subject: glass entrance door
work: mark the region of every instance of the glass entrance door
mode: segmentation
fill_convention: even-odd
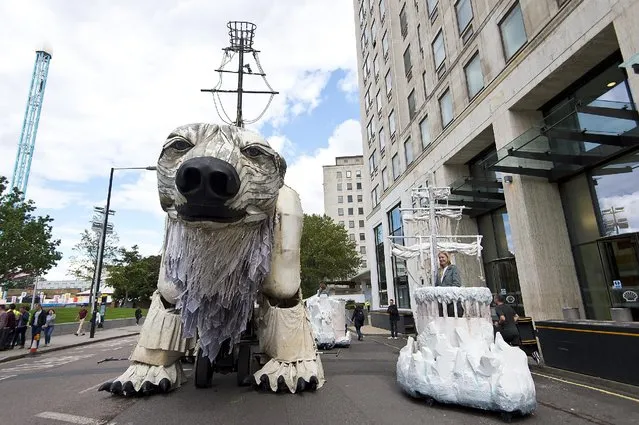
[[[606,284],[609,289],[612,308],[629,308],[632,312],[633,320],[639,321],[639,233],[628,233],[622,235],[607,237],[599,240],[598,245],[604,269]]]

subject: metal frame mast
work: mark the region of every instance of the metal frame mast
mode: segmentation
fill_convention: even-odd
[[[230,46],[222,49],[225,52],[221,67],[215,71],[220,73],[220,80],[216,87],[212,89],[201,89],[202,92],[211,92],[214,96],[214,102],[216,93],[218,97],[216,104],[216,109],[219,102],[221,111],[228,119],[228,124],[233,124],[239,127],[244,127],[245,121],[243,114],[243,94],[270,94],[271,97],[260,117],[262,116],[268,107],[274,95],[279,94],[277,91],[273,91],[260,64],[258,56],[259,51],[253,48],[253,42],[256,25],[250,22],[242,21],[231,21],[226,24],[229,30],[230,42]],[[226,113],[219,98],[219,93],[237,93],[236,119],[232,122]],[[260,76],[264,81],[270,90],[266,91],[244,90],[243,86],[244,82],[244,77],[249,75]],[[222,82],[223,73],[228,73],[237,74],[237,90],[228,90],[220,89]],[[223,69],[225,65],[229,63],[236,53],[239,57],[238,71],[232,71]],[[249,64],[245,63],[245,53],[251,53],[260,72],[253,72]],[[223,121],[226,121],[222,115],[218,109],[218,114]],[[249,121],[249,123],[255,123],[259,118]]]
[[[25,197],[30,172],[41,111],[44,93],[46,87],[49,65],[52,55],[44,50],[37,50],[36,57],[24,120],[16,157],[12,178],[11,187],[17,187]]]

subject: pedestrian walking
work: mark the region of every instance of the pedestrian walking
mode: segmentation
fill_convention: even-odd
[[[370,313],[370,303],[367,299],[365,302],[365,306],[367,310],[368,313]]]
[[[359,342],[363,339],[363,335],[361,329],[364,324],[365,319],[365,315],[363,309],[361,305],[357,305],[354,311],[351,319],[355,327],[358,337]]]
[[[398,339],[397,334],[397,325],[400,318],[398,309],[392,298],[386,312],[390,315],[389,316],[391,335],[388,339]]]
[[[36,350],[39,346],[40,341],[39,337],[46,322],[46,313],[44,312],[40,303],[35,303],[35,309],[30,320],[31,332],[31,344],[33,344],[33,340],[37,340],[36,345]],[[38,335],[38,338],[35,336]]]
[[[85,335],[85,333],[83,329],[86,317],[87,317],[88,312],[86,308],[87,307],[83,305],[76,318],[76,320],[79,320],[79,325],[78,329],[75,334],[77,337],[79,334],[84,335]]]
[[[15,309],[16,307],[14,303],[10,304],[5,316],[6,322],[4,330],[4,336],[0,338],[0,350],[12,349],[12,342],[15,334],[17,322],[16,318]]]
[[[8,324],[8,315],[6,310],[6,306],[4,304],[0,304],[0,351],[6,350],[4,344],[7,337],[8,331],[7,322]]]
[[[139,325],[139,321],[142,317],[142,310],[138,307],[135,312],[136,325]]]
[[[44,327],[43,325],[45,337],[45,347],[49,345],[51,341],[51,336],[55,327],[55,323],[56,315],[54,309],[49,309],[46,317],[46,321]]]
[[[18,347],[24,349],[26,337],[26,331],[29,324],[30,314],[23,305],[20,308],[20,313],[18,317],[16,327],[16,331],[12,343],[12,348],[18,345]]]
[[[494,299],[496,306],[495,310],[498,319],[495,323],[496,332],[501,333],[502,337],[507,344],[515,346],[520,345],[520,338],[519,331],[516,324],[519,318],[519,317],[511,306],[504,303],[505,299],[503,295],[496,295]]]
[[[462,286],[459,272],[457,266],[451,263],[449,254],[446,252],[440,252],[438,255],[439,268],[435,284],[435,286],[452,287],[450,286],[458,287]],[[454,317],[455,315],[453,302],[452,303],[447,304],[447,313],[448,317]],[[464,310],[460,301],[457,301],[457,317],[463,317]],[[443,317],[443,309],[441,305],[439,307],[439,313],[440,317]]]

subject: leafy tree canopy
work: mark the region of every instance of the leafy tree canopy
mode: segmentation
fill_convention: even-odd
[[[79,279],[91,282],[93,280],[100,239],[99,233],[85,229],[81,235],[81,240],[73,247],[74,255],[69,259],[71,260],[70,273]],[[117,257],[119,252],[117,245],[119,239],[116,233],[107,234],[103,258],[103,266],[106,267],[113,264]]]
[[[106,282],[109,286],[114,287],[114,298],[129,301],[143,301],[148,300],[156,288],[158,279],[161,259],[161,255],[156,255],[144,257],[140,255],[137,246],[133,246],[130,250],[122,247],[119,251],[119,255],[112,266],[108,267],[109,275]]]
[[[24,200],[20,191],[16,188],[10,189],[6,178],[0,175],[0,282],[7,286],[13,286],[11,282],[18,277],[42,275],[55,266],[63,255],[56,249],[60,244],[60,240],[54,240],[52,234],[52,225],[53,219],[48,216],[37,216],[33,214],[36,208],[33,200]]]
[[[326,280],[347,279],[356,274],[360,263],[356,242],[350,240],[346,229],[325,215],[305,215],[301,243],[301,275],[303,296],[307,297],[316,293],[319,283]]]

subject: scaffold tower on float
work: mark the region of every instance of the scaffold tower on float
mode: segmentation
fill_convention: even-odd
[[[28,100],[18,147],[11,183],[11,188],[15,187],[22,192],[23,197],[26,193],[34,151],[36,138],[48,74],[49,66],[52,56],[48,51],[42,50],[36,52],[36,59],[32,75],[32,79],[28,96]]]
[[[411,187],[412,208],[400,208],[403,231],[401,235],[388,236],[391,246],[391,254],[396,258],[404,260],[417,260],[418,276],[409,276],[409,290],[412,298],[415,287],[434,286],[436,281],[439,266],[437,257],[439,252],[445,252],[453,254],[461,254],[476,257],[480,274],[479,279],[484,282],[483,270],[481,257],[482,245],[482,235],[459,235],[458,230],[465,206],[454,206],[448,204],[448,200],[451,195],[451,187],[439,187],[434,185],[434,176],[431,172],[430,179],[425,186]],[[444,228],[449,231],[445,233],[441,233]]]

